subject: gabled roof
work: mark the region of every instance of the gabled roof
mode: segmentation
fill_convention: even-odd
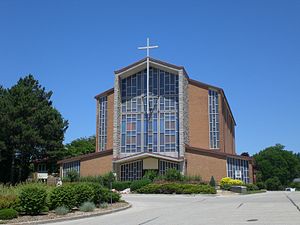
[[[236,122],[229,104],[224,91],[222,88],[208,84],[194,80],[189,78],[187,73],[184,67],[172,64],[159,60],[149,57],[150,65],[161,65],[162,67],[171,68],[171,69],[179,71],[179,70],[183,70],[184,75],[186,76],[190,84],[192,84],[199,87],[210,88],[218,90],[224,99],[226,105],[229,111],[231,117],[234,123],[236,126]],[[146,64],[147,58],[148,57],[146,57],[142,59],[125,67],[115,71],[113,72],[117,75],[119,75],[125,73],[129,73],[130,71],[140,67]],[[114,88],[112,88],[99,94],[94,97],[97,99],[102,96],[110,94],[114,92]]]
[[[149,57],[149,61],[151,66],[151,63],[156,64],[158,64],[162,66],[171,68],[175,70],[183,70],[185,75],[187,75],[185,68],[183,66],[179,66],[172,64],[159,60]],[[146,63],[147,59],[147,57],[144,58],[136,62],[118,70],[114,71],[115,74],[120,74],[130,70],[138,66]]]
[[[170,161],[179,162],[183,161],[183,158],[179,158],[170,156],[163,155],[158,153],[148,152],[142,152],[140,153],[139,153],[132,155],[120,158],[114,158],[112,162],[119,163],[123,162],[122,163],[135,160],[138,160],[151,157],[153,158],[169,160]]]

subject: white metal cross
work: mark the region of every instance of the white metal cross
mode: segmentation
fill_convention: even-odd
[[[149,59],[150,51],[148,50],[152,49],[157,48],[159,47],[157,45],[153,46],[150,46],[150,42],[148,37],[147,40],[147,46],[143,47],[138,47],[139,50],[147,50],[147,97],[146,95],[147,99],[147,115],[149,115],[149,110],[150,112],[149,107]]]

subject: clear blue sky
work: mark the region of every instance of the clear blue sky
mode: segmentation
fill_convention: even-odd
[[[300,1],[277,1],[273,0],[243,1],[95,1],[77,0],[27,1],[0,0],[0,84],[9,87],[17,82],[20,77],[31,73],[49,90],[54,91],[53,100],[55,106],[70,123],[66,136],[66,143],[78,137],[93,135],[95,131],[95,95],[113,86],[113,71],[143,58],[146,53],[137,50],[138,46],[144,45],[148,35],[154,44],[158,44],[160,48],[151,52],[152,57],[185,67],[191,78],[214,85],[222,87],[225,91],[237,123],[236,132],[236,143],[238,152],[246,151],[254,153],[268,146],[281,142],[288,149],[300,152],[300,96],[299,92],[300,76]]]

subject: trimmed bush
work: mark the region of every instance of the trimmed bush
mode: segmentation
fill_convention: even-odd
[[[16,195],[10,194],[9,195],[5,195],[5,196],[0,195],[0,209],[9,208],[13,208],[17,207],[18,203],[19,203],[19,199]]]
[[[103,185],[103,177],[99,175],[100,176],[93,176],[81,177],[79,178],[79,182],[92,182],[97,183]]]
[[[264,182],[257,182],[256,185],[260,190],[262,189],[266,189],[266,186]]]
[[[202,183],[200,184],[204,184],[203,180],[202,182],[202,177],[198,175],[193,175],[195,176],[182,176],[182,181],[185,183],[198,184]]]
[[[300,191],[300,183],[298,182],[292,182],[292,184],[291,182],[289,186],[293,188],[296,188],[297,191]]]
[[[100,206],[100,208],[107,208],[108,206],[109,205],[105,202],[106,203],[101,203]]]
[[[110,182],[115,182],[116,179],[113,173],[111,172],[108,173],[104,175],[103,176],[103,186],[109,188],[110,188]]]
[[[220,185],[220,188],[224,190],[230,191],[232,185],[228,184],[222,184],[224,185]]]
[[[110,203],[112,200],[112,203],[119,202],[121,197],[119,193],[113,192],[112,192],[108,190],[106,193],[105,191],[104,200],[103,202]]]
[[[247,191],[256,191],[260,189],[254,184],[245,184],[246,188],[247,186]]]
[[[158,174],[157,175],[157,171],[153,170],[147,170],[144,176],[143,175],[143,179],[148,179],[152,181],[156,178],[157,178]]]
[[[85,183],[78,183],[72,186],[74,186],[74,197],[76,200],[76,206],[78,207],[84,203],[85,202],[93,201],[94,197],[94,191],[92,187],[89,184]]]
[[[95,204],[91,202],[85,202],[80,206],[79,210],[83,212],[90,212],[94,211],[95,207]]]
[[[216,182],[215,181],[214,176],[211,176],[211,178],[209,184],[210,186],[215,187],[216,186]]]
[[[67,175],[67,179],[71,182],[74,182],[79,181],[79,173],[75,170],[72,170],[68,171],[66,175]]]
[[[165,180],[170,181],[180,181],[184,178],[183,177],[180,172],[181,171],[176,170],[178,169],[173,168],[172,169],[168,169],[165,173],[165,175],[163,176]]]
[[[116,181],[112,183],[112,188],[119,191],[122,191],[128,188],[130,188],[132,182],[130,181]]]
[[[220,184],[220,188],[226,190],[230,190],[231,186],[240,186],[244,184],[243,181],[237,179],[233,179],[229,177],[224,177],[226,178],[222,178]]]
[[[30,186],[24,186],[21,190],[19,198],[20,198],[20,206],[23,212],[27,214],[34,215],[39,214],[46,206],[46,201],[47,193],[44,187],[38,186],[32,186],[28,185]]]
[[[151,183],[151,180],[149,179],[143,179],[139,180],[134,180],[131,185],[130,187],[131,191],[136,191],[136,190],[141,188],[142,187]]]
[[[154,183],[155,184],[149,184],[137,190],[138,193],[153,194],[174,194],[172,193],[181,194],[215,194],[216,192],[215,188],[212,187],[208,185],[191,184],[171,183],[158,184]]]
[[[17,218],[18,214],[17,211],[11,208],[6,208],[8,209],[1,209],[0,212],[0,220],[10,220],[14,218]]]
[[[106,202],[110,202],[111,200],[111,195],[112,197],[112,202],[117,202],[119,201],[121,197],[120,194],[112,192],[109,189],[105,188],[99,184],[95,183],[86,183],[93,189],[94,195],[94,196],[92,200],[95,204],[100,204]],[[110,194],[111,193],[113,194]]]
[[[282,190],[283,188],[281,183],[278,177],[272,177],[274,178],[270,178],[265,181],[265,183],[267,190],[271,190],[273,191],[278,190]]]
[[[60,206],[55,209],[55,214],[60,215],[65,215],[69,213],[69,209],[66,207],[64,206]]]
[[[62,186],[54,188],[50,194],[50,205],[51,209],[54,209],[58,207],[63,206],[68,207],[66,208],[71,209],[76,206],[76,198],[74,188],[74,186],[68,185],[64,186]]]

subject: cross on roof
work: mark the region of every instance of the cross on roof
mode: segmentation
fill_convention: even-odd
[[[158,46],[157,45],[153,46],[150,46],[150,42],[148,37],[147,40],[147,46],[142,47],[138,47],[139,50],[145,50],[146,48],[147,52],[147,57],[149,57],[149,50],[151,49],[158,48]]]

